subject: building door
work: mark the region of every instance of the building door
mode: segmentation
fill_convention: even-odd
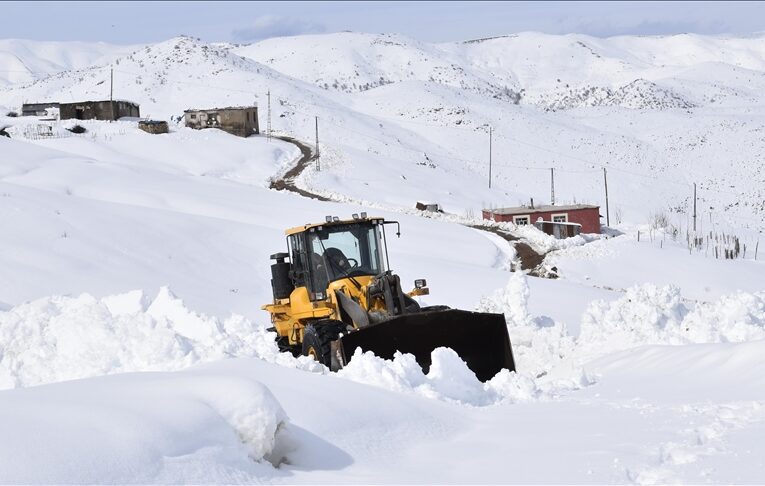
[[[75,118],[79,120],[83,120],[84,112],[85,111],[81,108],[76,108],[76,114]]]

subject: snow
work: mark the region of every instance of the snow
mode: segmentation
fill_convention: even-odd
[[[357,349],[349,364],[338,372],[338,376],[357,382],[374,385],[392,391],[412,394],[453,403],[477,406],[485,406],[505,402],[509,403],[536,398],[539,393],[533,381],[524,376],[503,370],[488,382],[482,383],[453,350],[446,348],[438,348],[432,352],[432,363],[429,371],[426,375],[414,359],[413,355],[396,353],[393,360],[384,360],[369,352],[363,352]]]
[[[3,481],[11,483],[175,483],[207,481],[230,474],[232,480],[244,474],[266,477],[274,471],[268,460],[277,449],[287,418],[285,412],[267,388],[253,378],[236,377],[207,370],[196,370],[176,373],[142,373],[90,379],[2,392],[1,419],[6,438],[0,442],[0,466],[3,471]],[[205,463],[214,465],[210,471],[198,466]]]
[[[15,388],[130,371],[166,371],[183,369],[198,363],[214,361],[235,356],[256,356],[265,360],[308,370],[322,371],[322,366],[304,357],[298,359],[279,353],[274,340],[274,335],[261,326],[239,315],[232,315],[223,320],[190,310],[166,287],[162,287],[154,298],[148,298],[141,289],[98,299],[88,294],[75,297],[58,296],[43,298],[0,312],[0,388]]]
[[[762,175],[756,162],[762,149],[762,67],[765,59],[762,35],[741,38],[688,35],[599,39],[575,34],[563,36],[524,33],[476,42],[433,45],[390,34],[339,33],[267,40],[247,46],[208,44],[186,36],[131,49],[129,53],[114,48],[115,88],[120,97],[140,102],[143,114],[156,118],[178,117],[187,107],[259,104],[262,123],[267,91],[272,93],[273,130],[313,141],[317,115],[324,148],[321,172],[310,167],[298,181],[302,185],[336,200],[411,209],[418,200],[434,201],[451,213],[478,215],[481,208],[513,206],[529,201],[550,201],[549,167],[556,168],[556,198],[559,203],[585,202],[605,205],[602,167],[608,168],[611,216],[619,223],[645,224],[653,211],[667,212],[682,231],[689,227],[693,182],[698,184],[700,218],[720,228],[762,230]],[[27,83],[15,83],[0,91],[0,105],[18,109],[28,98],[67,101],[105,96],[103,86],[109,77],[109,65],[95,60],[90,66]],[[488,126],[493,126],[493,186],[488,190]],[[639,196],[648,190],[655,196],[649,202]]]
[[[0,267],[0,378],[3,437],[0,441],[2,480],[14,483],[609,483],[758,483],[763,477],[765,310],[762,252],[753,256],[764,226],[762,185],[764,37],[684,36],[599,38],[525,33],[465,43],[428,44],[397,35],[340,33],[266,40],[252,45],[209,44],[185,36],[146,46],[0,41],[0,69],[14,70],[19,58],[29,67],[17,77],[0,78],[0,124],[13,138],[0,137]],[[503,313],[518,368],[481,383],[451,349],[435,349],[427,375],[408,354],[387,361],[361,351],[337,374],[309,359],[279,353],[261,305],[271,301],[269,255],[284,250],[284,228],[363,211],[402,222],[402,237],[388,239],[389,259],[407,291],[415,278],[427,278],[432,295],[417,298],[421,304]],[[260,135],[243,139],[215,130],[190,130],[171,119],[169,134],[149,135],[137,129],[135,120],[77,122],[87,130],[79,136],[67,131],[74,123],[5,116],[24,102],[102,97],[113,64],[117,97],[139,101],[143,115],[167,120],[190,107],[259,104],[261,129],[265,128],[266,91],[271,91],[273,129],[311,144],[319,116],[322,160],[297,177],[296,184],[337,202],[323,202],[269,189],[270,183],[293,166],[300,151],[292,144]],[[557,203],[599,203],[604,217],[603,166],[608,170],[611,229],[560,241],[531,228],[485,222],[542,252],[560,279],[542,279],[516,272],[518,253],[504,237],[474,228],[482,208],[546,202],[550,194],[550,167],[554,167]],[[748,251],[735,261],[714,256],[723,235],[738,235]],[[699,235],[714,237],[689,250],[693,182],[698,185]],[[493,180],[487,189],[488,127],[493,127]],[[416,201],[439,203],[446,214],[415,211]]]
[[[122,54],[131,52],[137,46],[122,46],[102,43],[43,41],[37,41],[18,39],[2,39],[0,43],[0,86],[41,79],[48,75],[70,70],[77,70],[86,68],[94,64],[106,63]]]

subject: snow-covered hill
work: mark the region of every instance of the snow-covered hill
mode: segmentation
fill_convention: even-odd
[[[478,93],[487,97],[515,101],[518,95],[516,84],[511,80],[506,80],[506,84],[498,84],[496,79],[465,68],[463,60],[440,49],[436,46],[398,35],[382,35],[347,33],[340,33],[329,36],[320,35],[270,39],[246,46],[233,48],[232,52],[245,57],[257,60],[281,72],[326,89],[352,93],[365,91],[389,84],[407,81],[428,81]]]
[[[271,92],[273,129],[312,141],[318,115],[324,157],[323,172],[307,171],[300,184],[332,197],[407,207],[422,199],[440,202],[448,212],[477,214],[482,207],[515,205],[530,200],[549,201],[549,167],[556,168],[556,200],[603,203],[602,167],[610,168],[612,203],[622,221],[645,223],[653,212],[673,212],[686,229],[693,181],[697,183],[704,215],[717,225],[762,228],[760,159],[765,143],[759,135],[765,126],[761,113],[765,83],[763,37],[735,38],[694,36],[594,38],[578,35],[554,36],[531,33],[460,43],[431,45],[396,35],[342,33],[272,39],[245,46],[204,43],[186,36],[143,47],[114,59],[116,97],[138,100],[146,117],[173,117],[186,108],[259,103],[261,126],[265,128],[267,91]],[[96,65],[0,89],[0,105],[17,109],[24,100],[72,100],[107,96],[109,65]],[[494,129],[492,189],[488,190],[488,126]],[[647,205],[642,192],[649,187],[654,195]],[[459,181],[459,189],[447,181]]]
[[[0,137],[0,336],[1,480],[19,483],[627,483],[758,483],[763,476],[765,297],[762,247],[754,260],[765,216],[764,37],[738,38],[693,36],[596,38],[528,33],[438,46],[397,36],[345,33],[267,40],[251,45],[208,44],[186,36],[132,48],[81,45],[68,51],[97,53],[64,59],[66,44],[51,43],[51,51],[22,53],[25,43],[7,42],[0,56],[15,56],[57,72],[44,78],[28,76],[0,89],[0,125],[11,138]],[[359,352],[344,371],[334,375],[308,358],[279,354],[261,305],[272,300],[268,256],[284,249],[284,228],[362,211],[401,221],[402,237],[388,241],[391,265],[407,287],[416,278],[427,278],[432,293],[420,302],[505,314],[518,368],[481,384],[451,350],[437,349],[427,375],[406,354],[389,361]],[[292,144],[263,136],[240,138],[215,130],[194,131],[171,121],[169,134],[151,135],[137,129],[135,120],[78,122],[86,133],[69,133],[74,121],[52,122],[4,115],[24,102],[105,98],[113,66],[116,97],[139,101],[143,116],[170,119],[188,108],[259,103],[261,129],[266,127],[268,91],[274,130],[312,143],[318,115],[322,160],[299,176],[296,184],[335,201],[323,202],[269,189],[270,182],[295,164],[300,151]],[[531,228],[506,228],[546,256],[559,279],[534,278],[517,272],[517,251],[500,236],[459,224],[476,222],[480,208],[548,200],[553,167],[557,202],[603,202],[603,167],[608,174],[611,226],[606,235],[555,240]],[[698,186],[699,234],[714,233],[706,248],[687,249],[694,181]],[[745,244],[743,259],[714,258],[733,233]],[[448,214],[425,215],[411,209],[418,200],[440,202]],[[493,146],[492,188],[487,188],[489,127]]]
[[[0,87],[17,83],[27,83],[59,72],[82,69],[94,65],[105,64],[117,57],[135,50],[138,46],[125,46],[102,43],[35,41],[16,39],[2,39],[0,43]]]

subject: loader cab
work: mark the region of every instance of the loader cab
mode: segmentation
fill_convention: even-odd
[[[326,298],[327,286],[337,280],[362,276],[377,276],[387,271],[383,224],[383,219],[360,219],[328,221],[324,224],[307,226],[293,229],[298,230],[288,236],[292,269],[291,274],[295,287],[307,287],[311,300],[322,300]]]

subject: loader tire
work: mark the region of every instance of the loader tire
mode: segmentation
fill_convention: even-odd
[[[303,334],[302,353],[305,356],[312,356],[315,360],[328,367],[331,368],[331,342],[338,339],[345,326],[342,322],[333,320],[322,320],[306,326]]]

